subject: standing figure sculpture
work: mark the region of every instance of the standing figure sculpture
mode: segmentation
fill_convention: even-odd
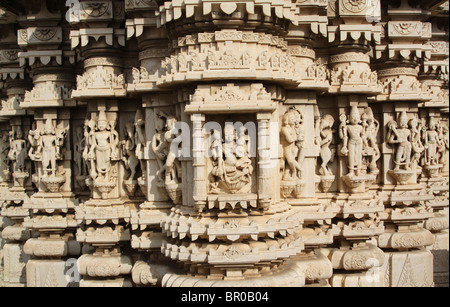
[[[364,127],[363,152],[363,156],[370,156],[369,169],[371,174],[376,175],[380,172],[377,167],[377,162],[381,156],[380,150],[377,143],[377,137],[379,129],[379,122],[375,119],[371,108],[367,107],[362,116],[362,126]]]
[[[49,176],[49,173],[52,177],[56,176],[56,172],[57,164],[56,166],[57,148],[57,141],[55,128],[53,127],[51,118],[46,120],[41,140],[42,144],[42,165],[44,174],[42,175],[45,177]]]
[[[142,179],[146,178],[147,168],[146,162],[144,159],[144,153],[147,141],[145,129],[145,118],[140,109],[138,109],[136,113],[134,122],[136,134],[135,135],[136,150],[135,152],[140,164],[142,173],[141,178]]]
[[[100,179],[102,181],[109,181],[109,174],[111,167],[112,148],[112,144],[113,140],[110,131],[107,131],[108,123],[105,112],[104,110],[101,110],[98,117],[96,128],[97,128],[93,135],[92,142],[89,153],[89,157],[91,161],[92,166],[91,167],[92,176],[94,180]]]
[[[287,181],[294,180],[300,177],[298,175],[301,171],[301,167],[297,160],[297,156],[299,149],[296,142],[300,141],[299,140],[299,136],[296,129],[296,120],[294,112],[289,111],[282,117],[282,126],[280,134],[281,138],[281,143],[283,147],[283,152],[284,162],[281,167],[284,167],[283,180]]]
[[[443,171],[444,171],[448,172],[449,162],[449,128],[450,127],[446,126],[442,121],[439,126],[439,142],[440,144],[438,150],[440,155],[439,160],[439,164],[443,165]]]
[[[165,119],[167,115],[161,112],[156,116],[155,124],[155,128],[156,132],[153,136],[151,144],[152,150],[155,155],[158,166],[158,170],[156,176],[160,182],[164,182],[163,173],[163,167],[168,154],[168,148],[164,138],[165,136]]]
[[[343,144],[341,149],[341,153],[345,156],[347,156],[347,161],[349,172],[349,176],[351,177],[356,175],[357,176],[361,175],[362,163],[363,138],[364,136],[364,128],[361,124],[361,117],[357,107],[353,106],[350,113],[348,125],[343,122],[341,122],[340,134]]]
[[[136,155],[135,132],[135,127],[133,122],[125,124],[125,131],[126,139],[120,142],[122,149],[123,155],[122,159],[124,163],[126,169],[130,171],[130,176],[125,180],[134,180],[135,178],[137,165],[140,163]]]
[[[394,121],[388,122],[388,128],[387,143],[390,144],[396,145],[394,160],[395,167],[393,171],[398,171],[401,167],[406,170],[410,170],[411,160],[411,152],[412,148],[411,141],[411,132],[408,128],[408,120],[406,112],[402,111],[398,119],[398,123]]]
[[[334,124],[334,118],[329,114],[325,114],[320,121],[320,157],[322,161],[320,168],[320,174],[325,176],[329,176],[333,175],[333,174],[328,164],[333,161],[334,155],[334,150],[330,148],[330,146],[333,140],[333,132],[332,128]]]
[[[155,128],[156,132],[153,137],[152,144],[152,149],[156,156],[159,169],[156,174],[156,175],[160,182],[167,184],[178,184],[181,180],[181,166],[177,158],[179,157],[179,145],[172,142],[178,137],[178,133],[174,133],[175,131],[177,121],[175,117],[166,114],[162,112],[159,112],[156,122]]]
[[[2,135],[0,135],[0,183],[9,181],[11,173],[10,168],[10,160],[8,157],[8,153],[10,149],[9,138],[8,134],[6,133]]]
[[[450,145],[450,141],[449,128],[447,125],[443,127],[443,138],[442,140],[444,144],[444,150],[443,155],[441,159],[441,163],[443,164],[443,170],[447,172],[449,171],[449,165],[450,161],[449,157]]]
[[[75,175],[78,176],[86,176],[88,172],[87,166],[86,162],[83,157],[83,153],[87,145],[86,143],[86,139],[83,133],[84,132],[82,127],[78,126],[75,129],[76,138],[77,140],[74,144],[74,162],[76,167],[75,170]]]
[[[429,122],[429,126],[424,135],[425,158],[425,165],[429,166],[432,165],[438,165],[438,154],[439,138],[437,130],[437,126],[436,119],[430,116]]]
[[[10,160],[14,161],[14,173],[26,173],[26,166],[25,161],[27,157],[27,143],[23,135],[22,128],[18,125],[10,134],[10,151],[8,155]]]
[[[421,161],[421,158],[425,148],[424,147],[422,142],[421,131],[418,120],[415,116],[414,118],[413,117],[409,122],[409,126],[411,133],[411,147],[412,151],[411,156],[411,167],[415,170],[420,171],[421,169],[420,165]]]
[[[178,137],[178,133],[174,133],[176,126],[177,120],[174,116],[169,116],[166,120],[166,130],[164,138],[167,143],[167,148],[169,149],[167,157],[165,164],[163,168],[165,172],[165,184],[173,184],[181,182],[181,165],[177,159],[179,156],[180,151],[179,146],[173,146],[176,144],[172,142]]]

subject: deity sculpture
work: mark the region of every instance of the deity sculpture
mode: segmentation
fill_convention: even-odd
[[[14,161],[14,173],[26,173],[26,166],[25,161],[27,157],[27,150],[28,144],[24,138],[21,126],[17,126],[10,134],[10,150],[8,156],[10,160]]]
[[[96,130],[92,132],[92,137],[88,157],[91,161],[91,175],[94,180],[105,181],[109,181],[109,177],[111,168],[111,159],[115,158],[113,149],[115,144],[115,135],[113,131],[108,131],[108,123],[105,111],[101,110],[99,113],[98,119],[96,125]]]
[[[84,123],[84,134],[85,146],[83,152],[83,160],[86,161],[86,164],[90,176],[93,180],[95,177],[95,166],[92,160],[93,156],[90,152],[91,147],[93,143],[94,142],[93,137],[95,131],[96,123],[95,121],[91,119],[91,120],[86,119]],[[87,162],[88,160],[90,163]]]
[[[224,142],[220,139],[220,134],[217,130],[212,133],[212,139],[211,148],[212,156],[211,158],[213,166],[210,176],[210,193],[216,194],[225,192],[233,194],[240,193],[250,193],[251,189],[253,169],[252,162],[248,154],[248,139],[243,126],[237,135],[232,125],[226,125],[224,131]]]
[[[281,142],[283,149],[284,164],[282,166],[284,169],[283,176],[283,180],[287,181],[294,180],[301,177],[301,164],[304,159],[304,155],[302,151],[302,144],[304,137],[304,132],[301,123],[301,114],[296,110],[290,110],[282,117],[282,126],[280,134],[281,138]]]
[[[286,112],[282,118],[282,127],[280,133],[280,139],[283,150],[283,159],[281,163],[282,173],[281,192],[284,197],[290,197],[293,191],[296,197],[300,197],[305,184],[302,173],[302,167],[305,157],[304,142],[305,134],[303,124],[303,117],[300,111],[296,108],[292,108]]]
[[[160,180],[158,181],[165,182],[162,176],[163,172],[162,172],[165,160],[168,154],[168,149],[167,144],[164,139],[165,133],[164,129],[165,127],[165,123],[164,116],[167,116],[161,112],[157,116],[155,122],[155,128],[156,132],[153,136],[151,144],[152,150],[156,157],[156,160],[158,164],[158,170],[155,176]]]
[[[340,136],[343,141],[342,144],[341,153],[345,156],[347,156],[347,161],[349,172],[349,177],[355,176],[360,176],[362,167],[362,154],[363,146],[364,128],[361,124],[361,116],[356,106],[353,106],[350,113],[349,120],[349,124],[342,120],[345,118],[341,116]]]
[[[130,181],[135,179],[136,172],[136,168],[139,163],[136,153],[135,148],[136,150],[135,126],[133,122],[125,124],[125,132],[126,138],[120,142],[122,149],[123,155],[122,159],[126,168],[126,169],[130,171],[130,176],[125,180]]]
[[[145,178],[146,176],[147,171],[147,167],[146,163],[144,159],[144,153],[146,145],[147,139],[146,133],[145,130],[145,118],[140,109],[138,109],[135,116],[134,124],[136,133],[135,134],[136,151],[136,155],[139,160],[140,165],[142,174],[141,178]]]
[[[440,154],[439,163],[443,166],[443,170],[448,172],[449,162],[449,128],[450,127],[446,126],[442,121],[439,126],[439,141],[440,145],[438,149],[438,150]]]
[[[88,172],[88,170],[86,162],[83,158],[83,153],[86,147],[86,137],[85,139],[83,128],[79,126],[78,125],[75,129],[76,139],[77,140],[74,144],[74,152],[75,174],[77,176],[86,176]]]
[[[57,168],[56,160],[62,159],[61,152],[61,148],[63,144],[66,130],[64,130],[57,134],[53,125],[51,119],[47,119],[45,125],[42,135],[40,140],[42,144],[42,165],[44,173],[43,175],[44,177],[49,176],[55,177]]]
[[[163,187],[166,191],[174,204],[178,204],[181,200],[182,185],[181,184],[181,165],[178,159],[180,152],[180,143],[175,142],[179,135],[179,131],[176,130],[177,119],[161,111],[158,112],[155,124],[155,133],[152,140],[151,147],[156,157],[159,168],[156,174],[158,181],[158,187]]]
[[[333,140],[333,132],[332,128],[334,124],[334,118],[330,114],[326,114],[321,118],[320,123],[320,138],[321,136],[320,145],[321,149],[320,151],[320,155],[322,162],[320,168],[320,174],[326,176],[334,175],[328,165],[329,163],[333,161],[334,155],[334,149],[331,149],[330,146]]]
[[[429,126],[424,135],[425,158],[425,165],[429,166],[432,165],[438,165],[438,147],[440,142],[438,133],[436,120],[432,117],[430,117],[429,122]]]
[[[422,141],[421,134],[421,130],[419,126],[419,123],[416,117],[414,117],[409,121],[409,125],[411,133],[411,147],[412,151],[411,156],[411,165],[412,169],[419,171],[420,171],[421,167],[420,168],[421,158],[424,151],[424,147]]]
[[[379,129],[379,122],[375,119],[371,108],[366,108],[364,112],[361,117],[362,119],[362,126],[364,127],[363,150],[363,156],[368,156],[370,160],[369,165],[370,174],[377,175],[379,172],[376,162],[378,161],[381,156],[380,150],[377,144],[377,137]]]
[[[3,182],[7,182],[10,178],[11,173],[10,170],[10,161],[8,157],[8,153],[10,149],[9,138],[8,133],[3,133],[5,134],[0,135],[0,183]]]
[[[388,128],[387,143],[391,144],[396,145],[396,148],[394,158],[394,162],[395,166],[394,171],[398,171],[401,167],[406,170],[410,170],[412,145],[411,144],[412,139],[411,136],[411,132],[408,128],[408,120],[406,112],[402,111],[398,119],[398,123],[394,121],[388,122]]]
[[[179,136],[176,132],[174,135],[175,128],[177,121],[175,117],[167,115],[160,111],[159,117],[156,123],[156,132],[153,138],[152,147],[154,153],[156,154],[159,166],[160,167],[157,173],[157,177],[166,184],[178,184],[181,180],[181,166],[177,159],[179,155],[179,148],[176,146],[172,146],[172,142]],[[162,174],[164,174],[164,178],[163,180]]]

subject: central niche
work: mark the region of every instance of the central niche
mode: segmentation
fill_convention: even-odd
[[[206,116],[206,121],[204,126],[205,138],[204,148],[206,157],[207,187],[208,195],[222,195],[227,194],[236,195],[257,194],[257,123],[255,114],[228,114],[226,115],[212,115]]]

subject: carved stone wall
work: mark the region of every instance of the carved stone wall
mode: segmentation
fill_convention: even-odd
[[[214,1],[115,0],[19,1],[0,7],[0,286],[55,287],[209,286],[230,287],[263,286],[350,287],[448,286],[449,220],[449,83],[448,1],[395,0]]]

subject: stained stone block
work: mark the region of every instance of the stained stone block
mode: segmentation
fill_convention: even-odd
[[[26,283],[26,272],[25,267],[30,257],[24,253],[23,249],[23,245],[19,244],[5,244],[3,248],[4,274],[4,281],[10,283]]]
[[[382,268],[385,275],[385,284],[389,287],[434,287],[433,276],[433,255],[430,251],[424,250],[413,250],[415,251],[395,252],[385,252],[386,258],[385,264]]]
[[[435,242],[431,251],[433,255],[434,259],[433,258],[434,273],[446,273],[448,277],[449,269],[449,235],[447,231],[443,233],[439,233],[435,234]]]
[[[342,274],[336,273],[331,277],[330,282],[331,287],[384,287],[384,276],[383,272],[379,271],[373,271],[375,272],[368,271],[370,272],[358,273],[354,273]]]
[[[66,287],[74,285],[71,281],[70,276],[66,274],[67,270],[66,262],[62,260],[29,260],[26,266],[26,273],[27,287]]]

